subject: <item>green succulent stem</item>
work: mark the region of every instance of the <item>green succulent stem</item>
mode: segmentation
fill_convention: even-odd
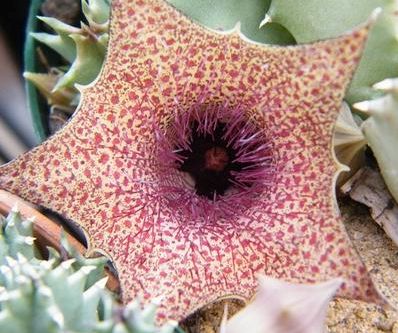
[[[379,7],[382,8],[382,12],[371,32],[361,61],[346,95],[346,99],[350,104],[359,101],[380,96],[380,93],[372,88],[373,84],[388,77],[398,76],[398,50],[397,31],[398,21],[396,17],[398,6],[397,2],[393,0],[354,0],[350,1],[340,0],[304,0],[299,2],[292,0],[273,0],[263,22],[267,25],[271,23],[278,23],[285,27],[294,37],[298,43],[308,43],[341,35],[366,21],[370,16],[373,10]]]
[[[104,275],[104,266],[108,260],[104,257],[94,258],[86,258],[79,254],[67,241],[64,234],[61,238],[61,243],[67,255],[70,259],[63,261],[59,253],[53,249],[50,250],[50,260],[43,260],[36,255],[33,244],[32,229],[32,220],[24,219],[15,207],[6,218],[0,217],[0,332],[38,333],[173,333],[177,326],[176,322],[170,321],[161,327],[155,326],[155,317],[157,305],[157,300],[142,309],[138,300],[132,302],[123,307],[116,302],[105,288],[107,279]],[[122,316],[114,316],[118,312]]]
[[[88,85],[97,77],[102,67],[108,42],[108,38],[110,7],[110,1],[106,0],[82,0],[82,9],[85,19],[88,24],[81,22],[80,27],[71,26],[62,22],[55,18],[38,16],[38,18],[54,31],[54,33],[34,32],[29,33],[31,37],[58,53],[67,63],[66,69],[59,68],[56,76],[51,73],[31,73],[27,72],[23,75],[37,87],[41,94],[45,96],[50,106],[56,106],[62,109],[68,108],[72,104],[77,105],[76,100],[79,96],[75,85]],[[44,75],[48,75],[49,83],[43,83]]]
[[[369,117],[363,123],[361,127],[364,134],[377,160],[382,175],[388,188],[397,203],[398,201],[398,154],[396,153],[398,140],[398,78],[387,79],[373,86],[374,88],[382,92],[387,92],[384,96],[374,100],[366,101],[354,104],[354,107],[361,111],[366,113]]]

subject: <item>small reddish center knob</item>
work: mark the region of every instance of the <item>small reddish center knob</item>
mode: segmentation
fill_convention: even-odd
[[[220,172],[224,170],[227,165],[229,161],[229,157],[227,152],[224,148],[217,146],[216,146],[207,150],[204,155],[205,165],[205,169],[213,171]]]

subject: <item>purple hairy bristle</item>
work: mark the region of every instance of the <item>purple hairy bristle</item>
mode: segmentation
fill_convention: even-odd
[[[195,181],[195,189],[197,194],[205,196],[211,199],[215,196],[220,195],[224,195],[225,191],[230,187],[234,178],[230,172],[241,171],[245,165],[236,161],[236,153],[234,149],[228,145],[226,141],[223,137],[226,129],[226,124],[222,123],[218,123],[213,133],[198,133],[199,124],[196,122],[191,126],[192,134],[192,138],[189,149],[182,150],[178,153],[183,159],[178,168],[182,171],[189,173]]]
[[[209,211],[218,218],[223,217],[229,217],[234,210],[248,208],[255,197],[268,189],[273,173],[273,164],[272,147],[267,137],[263,126],[256,126],[256,122],[248,117],[244,109],[238,106],[231,106],[227,103],[217,104],[197,103],[186,110],[179,109],[163,129],[159,129],[156,134],[158,145],[158,160],[163,192],[167,198],[169,207],[175,207],[180,210],[186,208],[189,212],[191,219],[210,216]]]

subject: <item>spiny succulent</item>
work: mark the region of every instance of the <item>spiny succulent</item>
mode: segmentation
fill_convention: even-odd
[[[110,0],[81,0],[81,6],[86,22],[81,22],[80,27],[75,27],[62,22],[55,18],[38,16],[38,18],[54,31],[54,33],[36,32],[32,32],[30,35],[56,52],[65,60],[67,66],[61,66],[57,68],[51,68],[50,73],[34,73],[28,72],[24,73],[25,78],[29,80],[37,86],[40,91],[47,99],[49,105],[64,109],[73,111],[79,101],[79,93],[76,88],[76,84],[86,85],[92,82],[97,76],[101,69],[105,55],[108,39]]]
[[[71,270],[72,261],[66,261],[55,267],[55,260],[30,263],[23,255],[17,255],[16,259],[6,256],[0,270],[0,284],[2,288],[0,299],[0,332],[13,332],[12,327],[19,332],[30,332],[34,333],[45,332],[63,332],[69,330],[77,332],[93,332],[97,322],[97,309],[106,280],[99,281],[92,287],[85,289],[86,279],[93,267],[87,266],[75,272]]]
[[[75,110],[75,106],[78,104],[79,96],[74,88],[69,88],[61,89],[57,91],[52,91],[60,78],[64,73],[61,71],[56,69],[52,69],[50,73],[37,73],[25,72],[24,75],[25,78],[35,84],[35,85],[42,95],[46,98],[48,105],[57,107],[61,107],[65,112],[72,114]]]
[[[106,280],[103,268],[106,258],[85,259],[80,255],[76,255],[76,251],[63,238],[63,243],[67,255],[75,258],[63,261],[57,251],[51,249],[49,260],[42,260],[34,254],[32,232],[32,221],[23,219],[15,208],[6,218],[0,217],[0,252],[0,332],[41,333],[64,333],[69,332],[86,333],[172,333],[177,323],[171,322],[158,329],[154,324],[156,305],[156,300],[142,311],[138,300],[131,302],[124,308],[118,305],[105,289]]]
[[[357,103],[353,106],[359,110],[366,113],[368,117],[363,123],[361,127],[364,134],[377,160],[382,175],[390,192],[398,203],[398,156],[396,147],[398,140],[398,78],[390,78],[382,81],[374,85],[374,88],[386,93],[384,96],[373,100]]]
[[[35,258],[33,243],[34,239],[32,236],[32,219],[24,219],[23,221],[16,207],[11,210],[7,218],[7,219],[0,215],[0,264],[2,264],[6,255],[15,258],[18,253],[22,255],[29,260]]]

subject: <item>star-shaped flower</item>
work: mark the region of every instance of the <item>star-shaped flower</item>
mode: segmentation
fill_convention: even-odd
[[[366,270],[353,249],[341,223],[334,198],[334,183],[338,166],[332,155],[332,131],[344,93],[359,59],[369,29],[366,25],[340,38],[296,47],[268,47],[245,40],[237,29],[228,33],[217,33],[195,25],[162,0],[114,0],[109,45],[106,63],[98,80],[93,85],[83,88],[83,100],[76,115],[60,132],[40,146],[0,169],[0,187],[54,210],[77,223],[85,230],[91,248],[107,253],[115,264],[126,301],[140,293],[147,299],[162,295],[163,301],[159,317],[179,319],[201,306],[222,296],[234,294],[250,298],[256,289],[256,274],[261,273],[295,283],[324,281],[333,277],[342,277],[346,281],[338,295],[376,301],[378,297]]]

